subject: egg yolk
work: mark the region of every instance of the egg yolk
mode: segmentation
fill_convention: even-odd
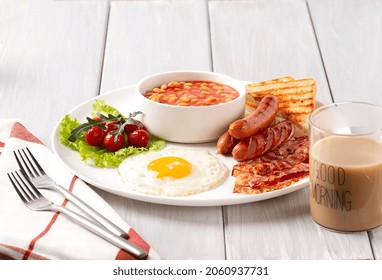
[[[153,171],[157,172],[157,178],[171,177],[176,179],[178,178],[182,178],[191,173],[192,167],[191,163],[186,160],[182,158],[176,157],[162,157],[152,161],[148,164],[147,169]]]

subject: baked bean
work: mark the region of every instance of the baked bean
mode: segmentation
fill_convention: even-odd
[[[157,102],[173,105],[184,106],[205,106],[214,105],[231,101],[239,96],[238,92],[228,85],[207,81],[173,81],[167,84],[163,84],[154,88],[146,93],[145,97]]]
[[[170,82],[168,85],[168,87],[176,87],[180,86],[180,83],[178,82]]]
[[[175,104],[178,99],[176,96],[172,96],[174,97],[170,97],[168,100],[168,104]]]
[[[187,96],[185,95],[181,97],[180,100],[180,101],[185,102],[189,102],[190,100],[191,99]]]
[[[163,89],[159,88],[155,88],[154,87],[153,92],[158,93],[163,93],[166,91]]]

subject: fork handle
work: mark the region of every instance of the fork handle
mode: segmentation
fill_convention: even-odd
[[[73,220],[85,228],[102,238],[108,241],[114,245],[137,257],[137,258],[142,259],[147,257],[147,252],[138,246],[119,236],[113,233],[107,229],[102,226],[83,216],[67,208],[63,207],[59,205],[54,205],[50,210],[58,211],[66,215]]]
[[[44,188],[54,189],[60,192],[63,196],[74,204],[90,216],[99,223],[117,235],[118,235],[126,239],[128,238],[128,234],[124,230],[120,228],[105,217],[95,210],[90,206],[78,197],[61,186],[57,184],[53,184],[55,185],[50,185],[38,186]]]

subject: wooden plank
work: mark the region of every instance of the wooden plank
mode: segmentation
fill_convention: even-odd
[[[311,77],[317,80],[317,99],[324,103],[332,102],[320,56],[305,1],[290,0],[286,1],[268,0],[260,1],[213,1],[209,2],[213,64],[214,71],[224,73],[245,81],[259,81],[289,75],[299,78]]]
[[[372,253],[365,233],[345,234],[326,230],[315,224],[312,220],[309,213],[309,189],[305,188],[294,193],[267,201],[243,205],[225,207],[225,220],[227,251],[227,258],[232,259],[308,259],[312,260],[323,259],[372,259]],[[350,251],[348,245],[352,244]]]
[[[382,43],[382,23],[381,19],[382,15],[382,2],[378,0],[373,0],[359,1],[355,0],[345,1],[314,0],[308,2],[316,32],[318,40],[322,53],[323,60],[335,101],[360,101],[369,102],[382,105],[382,96],[381,92],[382,84],[382,79],[379,77],[382,72],[382,55],[380,47]]]
[[[305,1],[287,1],[213,1],[209,2],[210,14],[213,61],[214,70],[228,74],[244,80],[262,80],[290,74],[298,78],[307,77],[316,78],[318,86],[317,99],[324,102],[330,102],[331,98],[308,10]],[[316,225],[310,217],[308,204],[309,192],[307,187],[289,195],[263,202],[243,205],[224,207],[226,236],[227,259],[369,259],[373,258],[367,234],[363,233],[355,234],[340,234],[327,231]],[[352,249],[349,253],[348,244],[352,244]]]
[[[205,260],[214,259],[224,259],[224,239],[223,230],[222,211],[221,207],[192,207],[170,206],[147,203],[123,198],[96,189],[96,192],[100,194],[107,202],[111,204],[118,214],[132,226],[153,248],[159,254],[162,259],[184,260],[193,259]]]
[[[107,3],[98,2],[68,2],[5,0],[0,3],[0,109],[1,117],[18,118],[45,143],[49,144],[51,130],[63,115],[75,106],[98,93],[100,70],[102,58],[107,11]]]
[[[318,1],[308,1],[319,44],[322,51],[323,59],[332,91],[335,101],[358,101],[369,102],[375,104],[382,105],[382,93],[381,95],[382,81],[379,74],[382,73],[382,54],[380,48],[382,41],[382,23],[381,19],[382,15],[382,2],[377,0],[357,1],[358,0],[342,1],[335,1],[322,0]],[[370,232],[369,234],[374,254],[377,259],[382,259],[382,240],[381,227]]]
[[[104,74],[108,78],[102,78],[101,93],[136,83],[142,78],[159,72],[179,70],[211,70],[211,65],[207,10],[204,0],[169,1],[133,1],[133,3],[123,2],[112,2],[111,7],[104,66]]]
[[[382,245],[381,247],[382,239],[382,227],[379,227],[369,232],[369,235],[372,247],[373,247],[373,251],[375,259],[380,260],[382,260]]]
[[[203,1],[133,1],[121,2],[111,2],[110,16],[101,89],[102,93],[116,88],[134,84],[142,77],[162,71],[187,69],[210,70],[211,66],[209,46],[209,36],[206,5]],[[110,202],[117,211],[123,217],[150,243],[163,259],[224,259],[224,241],[222,215],[221,207],[200,208],[167,206],[153,204],[125,199],[99,191],[106,200]]]

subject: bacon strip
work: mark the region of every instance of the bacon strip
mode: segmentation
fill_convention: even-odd
[[[253,160],[242,162],[235,165],[231,174],[236,177],[234,193],[252,194],[268,192],[286,187],[309,175],[309,155],[308,148],[309,144],[308,140],[308,136],[302,136],[300,137],[295,137],[281,144],[280,146]]]

